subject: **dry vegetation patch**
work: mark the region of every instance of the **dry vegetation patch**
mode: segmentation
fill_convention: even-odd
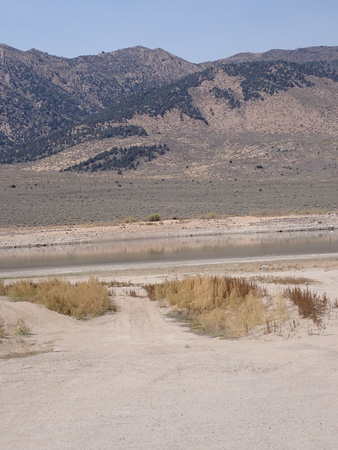
[[[327,308],[328,304],[328,299],[325,293],[321,295],[308,289],[304,290],[297,286],[286,289],[283,294],[287,297],[298,307],[299,313],[302,317],[312,319],[314,323],[318,324],[322,322],[322,318]]]
[[[6,332],[4,327],[0,324],[0,342],[1,344],[1,340],[6,337]]]
[[[102,281],[101,284],[108,287],[108,288],[119,287],[131,287],[135,284],[130,281],[119,281],[115,279],[113,279],[109,281]]]
[[[146,285],[145,288],[151,300],[167,300],[171,306],[183,314],[185,318],[191,321],[195,329],[200,329],[210,334],[228,337],[238,337],[247,335],[254,327],[261,325],[266,326],[270,319],[269,305],[264,292],[256,283],[242,279],[216,276],[204,277],[199,275],[182,280],[167,280],[163,283]],[[276,313],[273,318],[276,319]]]
[[[73,284],[68,281],[54,279],[35,283],[31,281],[23,280],[4,287],[4,293],[10,297],[13,301],[27,301],[42,304],[49,309],[59,313],[81,319],[89,317],[95,317],[104,314],[105,312],[114,310],[114,305],[109,297],[109,293],[106,287],[95,278],[90,278],[89,280]]]
[[[329,300],[325,293],[320,295],[313,291],[297,286],[307,284],[314,281],[303,277],[255,277],[255,280],[247,280],[239,278],[199,275],[181,280],[167,280],[163,283],[146,285],[145,288],[150,299],[169,303],[174,312],[178,313],[180,317],[191,323],[193,328],[204,331],[209,334],[232,338],[261,333],[268,334],[274,331],[283,336],[288,329],[288,320],[290,319],[289,327],[293,332],[300,318],[311,319],[316,326],[322,325],[324,315],[329,306]],[[280,284],[294,285],[269,295],[266,290],[258,285],[256,281]],[[294,315],[292,304],[297,306],[298,312]]]
[[[208,213],[200,215],[199,218],[200,219],[205,220],[220,219],[228,217],[226,215],[222,215],[214,212],[208,212]]]
[[[311,283],[315,280],[308,278],[304,277],[282,276],[270,276],[272,275],[265,276],[261,275],[259,276],[255,276],[253,279],[262,283],[269,283],[287,285],[306,285]]]
[[[1,278],[0,281],[0,296],[6,295],[7,293],[7,289],[3,280]]]

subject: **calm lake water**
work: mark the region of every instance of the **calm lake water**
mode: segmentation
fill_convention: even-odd
[[[338,253],[338,231],[330,232],[286,233],[241,235],[179,238],[109,242],[105,242],[98,245],[88,245],[57,247],[48,247],[32,249],[19,249],[0,253],[0,276],[10,276],[36,274],[59,274],[73,272],[82,272],[124,269],[130,268],[180,264],[208,263],[225,261],[264,260],[303,256],[312,256]]]

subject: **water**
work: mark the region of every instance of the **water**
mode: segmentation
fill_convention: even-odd
[[[219,236],[179,238],[106,242],[96,245],[88,245],[38,248],[34,249],[18,249],[0,252],[0,276],[10,276],[36,274],[59,274],[73,272],[92,272],[142,267],[159,267],[164,265],[205,263],[233,261],[282,259],[300,256],[307,257],[338,253],[338,232],[283,233]]]

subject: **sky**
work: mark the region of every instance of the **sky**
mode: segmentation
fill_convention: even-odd
[[[338,0],[332,0],[258,0],[166,0],[0,0],[0,42],[21,50],[37,49],[51,54],[70,58],[82,55],[98,54],[103,51],[108,52],[137,45],[152,48],[161,48],[182,58],[195,63],[218,60],[241,52],[263,52],[274,48],[287,49],[314,46],[338,46]]]

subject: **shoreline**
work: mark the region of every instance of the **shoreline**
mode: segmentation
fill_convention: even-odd
[[[333,231],[338,229],[338,213],[333,213],[322,214],[300,215],[273,217],[238,216],[216,219],[188,219],[183,221],[175,220],[168,220],[157,222],[137,222],[128,224],[110,225],[97,224],[77,226],[61,226],[18,228],[0,228],[0,252],[23,248],[30,248],[68,246],[109,242],[115,242],[138,240],[180,238],[245,234],[274,233],[292,232]]]
[[[336,389],[338,326],[337,277],[338,257],[314,259],[269,261],[264,267],[260,261],[207,263],[162,265],[88,273],[67,273],[56,275],[75,283],[87,280],[90,274],[105,282],[118,281],[112,290],[117,312],[82,321],[51,311],[41,305],[27,302],[11,302],[7,296],[0,299],[0,324],[7,325],[8,337],[3,338],[0,347],[0,361],[3,381],[4,429],[13,449],[24,443],[27,448],[50,448],[53,437],[57,436],[58,447],[96,448],[98,432],[103,447],[133,448],[138,437],[149,447],[163,444],[163,436],[181,430],[182,420],[191,425],[185,435],[193,436],[204,422],[206,433],[211,429],[222,430],[229,425],[231,443],[238,444],[238,424],[247,424],[255,433],[254,445],[267,449],[286,440],[296,449],[301,441],[310,447],[334,448],[338,399]],[[237,339],[222,339],[191,331],[176,311],[172,311],[163,304],[150,301],[143,288],[145,284],[200,275],[207,276],[225,275],[257,281],[268,291],[267,301],[274,297],[276,305],[287,306],[285,320],[266,331],[259,326],[253,334]],[[337,230],[337,215],[266,218],[241,217],[148,226],[134,224],[127,227],[57,227],[14,230],[0,230],[0,255],[11,259],[16,250],[2,246],[10,239],[18,244],[44,242],[55,249],[71,244],[81,249],[81,240],[87,236],[94,246],[107,237],[121,247],[128,247],[128,242],[147,246],[147,240],[161,238],[174,239],[178,232],[189,241],[191,233],[221,234],[231,241],[241,233],[248,243],[262,233],[314,231],[319,225],[325,234],[332,227]],[[281,300],[281,292],[293,278],[299,278],[301,288],[327,295],[331,305],[319,325],[299,316],[297,308]],[[30,332],[26,336],[16,335],[15,328],[20,320]],[[195,441],[184,441],[185,448],[196,448],[202,443],[199,432]],[[325,421],[312,422],[314,411],[325,411]],[[17,253],[27,253],[30,266],[34,249],[17,247]],[[16,428],[12,433],[13,416],[25,433],[18,435]],[[73,419],[70,428],[64,419],[64,411],[68,411]],[[178,416],[177,422],[168,430],[166,419]],[[240,446],[247,447],[246,426],[244,430]],[[272,443],[271,435],[280,429],[280,423],[285,425]],[[218,449],[224,447],[224,440],[212,441]],[[34,283],[45,277],[39,268]],[[212,413],[206,417],[195,412],[203,409]],[[15,276],[15,280],[5,278],[8,283],[27,277]],[[218,393],[223,391],[226,385],[226,398]],[[36,413],[27,415],[32,407]],[[304,423],[310,424],[304,433]],[[115,437],[112,445],[112,425]],[[89,430],[83,439],[83,429]],[[224,411],[231,411],[224,419]],[[124,436],[132,436],[127,443]]]

